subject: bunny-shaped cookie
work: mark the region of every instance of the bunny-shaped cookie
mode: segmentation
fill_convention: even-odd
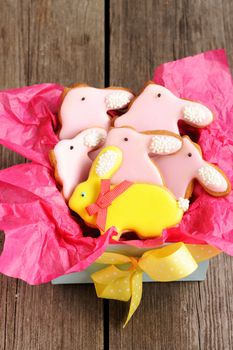
[[[179,98],[174,95],[174,94],[164,87],[156,84],[150,80],[146,85],[140,95],[133,100],[127,112],[115,120],[115,127],[130,126],[138,131],[161,130],[167,130],[179,134],[178,125],[178,120],[183,120],[188,124],[198,128],[204,127],[210,124],[213,120],[213,113],[206,107],[199,103]]]
[[[231,189],[230,183],[223,171],[216,166],[206,161],[202,158],[202,154],[200,146],[192,141],[188,136],[183,136],[183,147],[176,153],[165,157],[159,156],[154,159],[164,177],[166,185],[173,194],[178,198],[183,197],[188,198],[191,196],[193,189],[193,184],[195,178],[197,180],[209,194],[217,197],[227,195]]]
[[[69,201],[69,207],[81,216],[86,223],[91,226],[96,227],[99,219],[105,219],[100,228],[101,234],[114,225],[118,233],[117,238],[119,238],[123,232],[132,231],[136,232],[140,238],[148,238],[160,236],[163,230],[176,225],[181,221],[184,210],[180,208],[183,203],[179,203],[168,189],[162,186],[125,182],[115,186],[111,186],[106,192],[106,184],[120,166],[122,162],[122,151],[118,148],[114,146],[108,146],[101,151],[93,163],[87,180],[77,186]]]
[[[91,128],[83,131],[76,136],[72,139],[62,140],[57,143],[54,149],[50,154],[50,158],[51,162],[55,169],[55,177],[59,183],[63,186],[62,190],[64,197],[68,200],[76,186],[87,178],[92,162],[88,154],[91,150],[95,149],[103,144],[107,134],[105,129],[99,128]]]
[[[121,127],[123,128],[114,128],[110,129],[103,147],[110,146],[115,146],[121,149],[123,153],[123,159],[120,167],[116,173],[111,177],[111,184],[117,184],[125,180],[131,181],[135,183],[145,183],[159,185],[165,185],[161,174],[155,163],[150,159],[149,155],[168,155],[177,152],[182,146],[182,138],[179,136],[170,132],[162,131],[155,131],[147,134],[145,133],[140,133],[131,128]],[[89,155],[93,160],[100,150],[97,150]]]
[[[91,87],[85,84],[77,84],[72,87],[65,89],[63,95],[62,102],[59,114],[61,125],[61,129],[59,135],[59,139],[67,139],[72,138],[81,131],[93,127],[100,127],[108,130],[112,121],[107,111],[114,110],[119,110],[127,107],[134,96],[130,91],[124,88],[116,87],[112,87],[101,89]]]

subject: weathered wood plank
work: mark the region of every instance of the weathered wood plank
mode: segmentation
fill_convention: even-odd
[[[154,68],[160,63],[216,48],[226,47],[232,65],[233,35],[233,26],[232,21],[233,5],[231,1],[216,0],[212,1],[166,0],[149,0],[145,1],[133,0],[110,0],[110,84],[126,85],[137,92],[145,82],[152,77]],[[183,350],[210,349],[215,350],[232,348],[233,334],[233,324],[231,314],[233,306],[233,302],[231,297],[233,284],[233,260],[222,255],[211,262],[207,280],[202,283],[186,283],[144,284],[143,302],[127,328],[123,330],[121,320],[126,314],[128,306],[111,300],[109,314],[110,320],[109,337],[110,349],[161,349]]]
[[[154,68],[161,63],[191,55],[207,50],[226,47],[229,57],[229,62],[233,64],[232,23],[231,19],[233,14],[232,2],[228,0],[220,0],[208,1],[200,0],[196,1],[184,0],[149,0],[145,1],[135,0],[110,0],[110,18],[111,24],[110,47],[110,70],[111,84],[122,84],[136,90],[140,89],[143,83],[152,77]]]
[[[84,81],[99,86],[104,86],[104,1],[73,0],[15,1],[0,2],[1,34],[0,56],[1,68],[0,74],[1,88],[5,88],[43,82],[58,82],[65,85],[80,81]],[[0,312],[1,316],[0,329],[0,349],[34,350],[39,349],[103,349],[103,302],[96,298],[93,286],[58,286],[44,285],[37,287],[31,287],[23,282],[0,276]],[[5,149],[1,151],[1,167],[3,168],[24,160]]]
[[[19,87],[23,85],[27,82],[28,50],[28,6],[29,0],[20,1],[8,0],[6,1],[0,1],[0,6],[0,62],[1,67],[0,74],[0,89],[7,88]]]
[[[27,82],[28,44],[27,25],[28,1],[18,1],[11,0],[0,2],[0,82],[0,89],[6,88],[24,86]],[[17,299],[18,281],[4,276],[0,275],[0,313],[1,317],[0,322],[0,350],[10,349],[14,349],[15,339],[14,333],[15,334]],[[2,147],[0,147],[0,168],[7,167],[24,161],[24,159]],[[2,245],[3,236],[0,232],[0,248]]]
[[[30,16],[30,39],[29,48],[30,52],[29,65],[29,84],[41,82],[56,82],[65,85],[69,85],[78,82],[83,82],[102,87],[104,86],[104,0],[91,1],[91,0],[44,0],[40,1],[32,1]]]
[[[233,339],[233,322],[232,318],[233,306],[232,294],[233,282],[233,263],[232,258],[224,254],[215,258],[211,263],[206,283],[200,283],[199,305],[198,306],[200,349],[232,349]]]
[[[23,283],[19,282],[19,286],[17,302],[17,309],[15,323],[15,349],[19,350],[24,349],[93,349],[93,345],[98,349],[103,349],[103,343],[102,300],[97,300],[93,286],[82,285],[68,285],[52,286],[48,284],[36,287],[30,287]]]

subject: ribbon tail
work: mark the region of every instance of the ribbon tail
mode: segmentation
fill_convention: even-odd
[[[105,207],[104,209],[100,209],[98,213],[97,214],[96,224],[99,229],[104,232],[105,230],[107,215],[107,210]]]
[[[130,303],[130,306],[127,318],[124,324],[123,328],[125,328],[128,323],[140,304],[142,296],[142,292],[143,284],[142,280],[143,272],[140,270],[136,270],[133,274],[132,278],[131,279],[131,291],[132,295]]]
[[[94,203],[92,204],[87,207],[86,206],[86,210],[89,216],[93,216],[94,214],[98,213],[98,206]]]

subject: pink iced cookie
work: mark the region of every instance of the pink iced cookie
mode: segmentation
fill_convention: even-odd
[[[134,96],[129,90],[123,88],[113,87],[102,89],[94,88],[84,84],[79,84],[71,88],[66,88],[63,94],[63,99],[59,115],[61,124],[61,128],[59,136],[60,139],[67,139],[72,138],[81,131],[91,127],[100,127],[108,130],[111,123],[111,119],[107,112],[111,110],[119,110],[127,107]]]
[[[204,127],[210,124],[213,120],[213,113],[206,107],[199,103],[186,100],[176,97],[174,94],[164,87],[149,81],[141,93],[132,103],[128,111],[123,115],[115,120],[115,127],[130,126],[138,131],[161,130],[167,130],[179,134],[178,123],[179,120],[183,120],[188,124],[198,128]]]
[[[150,158],[149,155],[167,155],[178,151],[182,145],[182,138],[178,135],[167,132],[159,131],[148,134],[139,133],[131,128],[112,128],[109,132],[104,146],[116,146],[123,151],[123,160],[121,166],[111,179],[111,184],[118,184],[125,180],[126,180],[136,183],[146,183],[150,184],[163,185],[163,180],[160,172],[154,163]],[[99,150],[91,153],[91,158],[95,158]]]
[[[78,184],[86,179],[88,175],[92,162],[88,155],[90,151],[103,144],[107,134],[105,130],[101,128],[90,128],[80,133],[72,139],[67,140],[63,140],[59,141],[52,152],[51,151],[50,157],[51,161],[55,168],[55,176],[57,180],[63,187],[62,191],[65,199],[69,199],[74,189]]]
[[[188,136],[183,136],[183,146],[177,153],[166,157],[156,157],[155,160],[164,178],[167,187],[173,192],[177,199],[181,197],[189,198],[191,196],[193,188],[193,183],[194,179],[198,180],[199,182],[208,193],[214,196],[222,196],[226,195],[230,192],[231,188],[230,182],[224,173],[216,166],[209,163],[202,158],[202,154],[200,146],[192,142]]]

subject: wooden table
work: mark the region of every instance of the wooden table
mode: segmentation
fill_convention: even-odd
[[[148,80],[152,77],[153,69],[160,63],[214,48],[226,48],[232,66],[233,62],[233,2],[228,0],[72,0],[0,0],[0,88],[18,87],[41,82],[57,82],[65,85],[83,81],[96,86],[120,85],[129,87],[136,91]],[[144,284],[143,302],[126,329],[122,330],[122,320],[126,314],[128,306],[121,302],[97,300],[93,286],[87,285],[53,286],[49,284],[36,287],[32,287],[20,281],[0,276],[0,350],[37,350],[62,349],[66,350],[121,349],[186,350],[190,349],[217,350],[233,350],[233,258],[222,255],[211,262],[206,282],[187,283]],[[1,168],[23,162],[23,158],[5,149],[0,149]]]

